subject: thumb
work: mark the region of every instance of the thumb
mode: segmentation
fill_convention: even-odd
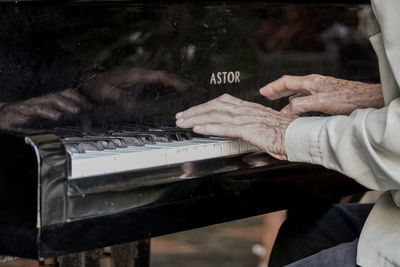
[[[309,112],[312,111],[317,111],[324,112],[328,107],[327,108],[328,103],[322,103],[320,97],[317,95],[312,95],[308,96],[293,98],[290,100],[289,104],[282,108],[281,112],[286,114],[299,115],[303,113]]]
[[[259,90],[260,94],[266,97],[271,100],[275,100],[296,94],[310,95],[310,76],[293,76],[285,75],[279,79],[268,84],[263,87]]]

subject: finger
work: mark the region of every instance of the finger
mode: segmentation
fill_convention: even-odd
[[[232,113],[232,112],[236,106],[230,103],[225,103],[221,102],[216,99],[215,99],[205,103],[192,107],[182,112],[177,113],[176,116],[177,119],[181,118],[185,118],[194,116],[207,113],[221,113],[223,112],[228,113]]]
[[[306,94],[310,94],[309,89],[310,91],[310,84],[312,81],[312,77],[308,76],[293,76],[285,75],[279,79],[268,84],[260,89],[260,94],[270,99],[270,100],[274,100],[278,99],[298,93]]]
[[[75,114],[79,113],[82,109],[76,102],[69,99],[60,94],[55,94],[45,97],[41,103],[43,105],[50,106],[64,113]]]
[[[212,112],[214,113],[207,113],[194,116],[186,118],[181,118],[176,121],[176,126],[183,128],[191,128],[195,126],[203,125],[208,124],[221,124],[240,125],[244,125],[250,123],[259,122],[263,122],[265,116],[258,116],[254,114],[248,115],[248,113],[237,115],[230,113]]]
[[[290,96],[289,96],[288,100],[289,98],[289,101],[295,98],[307,96],[308,94],[303,93],[299,92],[297,93],[296,93]]]
[[[184,117],[179,118],[176,122],[176,126],[183,128],[191,128],[197,125],[201,125],[213,123],[232,123],[233,118],[232,114],[228,113],[218,112],[210,112],[193,116],[191,116],[186,118]]]
[[[241,138],[245,139],[243,135],[243,127],[235,125],[223,124],[208,124],[204,125],[195,126],[192,130],[196,133],[197,133],[205,135],[218,136],[228,137],[235,138]]]
[[[92,108],[93,107],[89,100],[74,89],[67,89],[65,90],[60,92],[59,94],[63,95],[62,96],[67,98],[73,101],[82,108],[87,110]]]
[[[34,118],[42,118],[51,120],[56,121],[62,118],[62,113],[52,107],[44,105],[35,105],[37,106],[33,106],[25,110],[28,111],[29,109],[29,114],[27,113],[25,113],[25,115],[29,115],[29,117]]]
[[[319,94],[317,95],[313,95],[297,98],[292,99],[289,104],[282,109],[281,112],[289,114],[298,115],[308,112],[313,111],[318,112],[331,113],[333,109],[337,106],[337,103],[331,100],[328,94]]]
[[[219,97],[200,105],[192,107],[185,111],[177,113],[175,117],[178,119],[182,117],[188,117],[195,116],[199,114],[215,112],[228,112],[234,114],[238,114],[241,112],[250,112],[248,113],[254,112],[259,113],[269,108],[263,106],[257,103],[248,102],[232,96],[228,94],[224,94]]]
[[[269,108],[258,104],[252,106],[253,103],[246,105],[241,106],[223,102],[212,102],[193,107],[181,113],[176,114],[176,118],[179,120],[183,119],[184,120],[191,119],[195,120],[199,116],[205,116],[209,115],[209,117],[204,117],[205,120],[213,121],[218,118],[218,121],[224,122],[224,120],[232,122],[235,121],[241,121],[252,118],[258,118],[260,119],[266,116],[275,116],[280,114],[280,113]],[[222,116],[224,117],[217,117]]]

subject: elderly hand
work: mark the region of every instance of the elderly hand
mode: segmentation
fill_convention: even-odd
[[[345,115],[349,114],[356,109],[369,107],[378,108],[383,107],[384,103],[382,91],[380,84],[368,84],[359,82],[351,81],[320,75],[313,74],[305,76],[285,76],[267,85],[260,89],[260,93],[270,99],[275,100],[284,97],[289,96],[289,104],[281,110],[284,112],[298,115],[310,111],[316,111],[334,115]]]
[[[0,111],[0,128],[7,129],[12,129],[16,127],[31,127],[39,120],[44,119],[55,122],[65,118],[78,117],[85,111],[91,108],[90,102],[84,97],[72,89],[66,89],[66,90],[59,92],[18,102],[6,104]]]
[[[206,103],[191,108],[176,115],[176,126],[184,128],[193,128],[193,131],[200,134],[218,136],[223,136],[236,138],[240,138],[249,142],[278,159],[286,160],[287,158],[284,139],[286,130],[288,126],[297,116],[281,113],[256,103],[248,102],[234,97],[227,94],[223,95]]]

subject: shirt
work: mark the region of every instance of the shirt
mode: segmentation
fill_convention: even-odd
[[[382,31],[370,38],[372,44],[378,57],[381,81],[386,107],[379,109],[368,108],[356,110],[348,116],[336,116],[320,118],[299,118],[290,124],[285,134],[285,143],[289,161],[307,162],[322,165],[330,169],[336,170],[354,179],[359,183],[371,189],[382,191],[386,191],[378,200],[371,212],[364,226],[358,243],[357,264],[364,267],[373,267],[400,266],[400,90],[398,84],[400,84],[400,32],[398,28],[400,24],[400,0],[372,0],[372,8]]]

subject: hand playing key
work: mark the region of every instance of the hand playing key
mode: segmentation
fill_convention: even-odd
[[[256,103],[247,102],[227,94],[218,97],[218,98],[176,114],[176,126],[184,128],[193,128],[193,132],[206,135],[223,136],[242,139],[249,142],[278,159],[286,160],[287,158],[284,140],[285,132],[288,126],[296,117],[292,115],[279,112]]]

